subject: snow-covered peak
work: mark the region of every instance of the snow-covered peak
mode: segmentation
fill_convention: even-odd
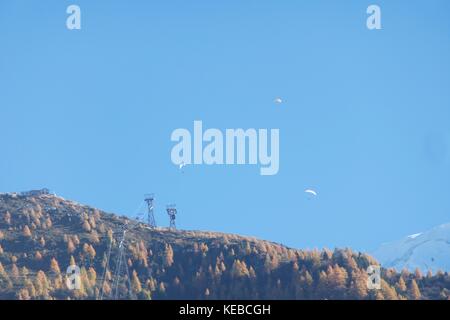
[[[423,233],[417,233],[415,234],[409,235],[408,238],[412,239],[416,238],[422,234]]]
[[[430,270],[434,273],[439,270],[450,271],[450,222],[436,227],[425,232],[413,234],[398,241],[384,244],[372,254],[381,264],[384,268],[394,268],[399,271],[405,268],[412,271],[418,268],[425,272]]]

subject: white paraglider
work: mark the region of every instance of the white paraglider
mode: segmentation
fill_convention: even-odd
[[[317,192],[311,189],[305,189],[307,190],[303,191],[309,195],[313,196],[317,196]]]
[[[184,173],[184,167],[186,166],[185,162],[181,162],[179,165],[179,170],[182,172],[180,173]]]
[[[278,97],[274,99],[274,101],[276,104],[280,104],[284,101],[279,97]]]

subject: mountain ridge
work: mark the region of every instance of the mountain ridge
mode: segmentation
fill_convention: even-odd
[[[255,238],[216,232],[202,231],[170,230],[166,228],[151,229],[144,223],[110,213],[47,193],[2,193],[0,197],[0,299],[250,299],[447,299],[450,295],[450,280],[448,274],[425,276],[412,273],[399,273],[383,268],[380,290],[368,290],[367,285],[367,267],[378,264],[370,255],[346,249],[303,250],[291,248],[272,242]],[[67,288],[66,283],[71,276],[64,271],[73,264],[80,268],[81,288],[74,290]]]

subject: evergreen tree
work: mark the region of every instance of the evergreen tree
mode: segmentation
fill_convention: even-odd
[[[72,254],[76,249],[75,245],[72,240],[73,239],[69,239],[67,243],[67,252],[68,254]]]
[[[400,277],[396,285],[397,290],[401,293],[404,293],[405,292],[407,288],[406,289],[406,284],[403,277],[404,276],[400,276]]]
[[[245,263],[246,262],[241,262],[240,260],[236,259],[233,264],[232,267],[231,272],[232,276],[236,278],[245,277],[249,277],[250,275],[249,271]]]
[[[364,299],[366,298],[368,293],[367,282],[367,274],[359,271],[360,270],[353,270],[351,276],[352,281],[351,284],[351,292],[352,296],[356,299]]]
[[[173,264],[174,260],[174,255],[173,250],[170,244],[166,244],[165,247],[163,263],[165,267],[169,267]]]
[[[139,279],[136,271],[134,269],[133,271],[131,280],[131,284],[132,288],[134,294],[139,294],[142,290],[142,288],[141,283]]]
[[[415,279],[412,279],[410,282],[408,290],[408,294],[411,299],[414,300],[419,300],[421,297],[421,293]]]
[[[397,300],[398,298],[397,294],[394,288],[389,285],[384,279],[381,279],[381,288],[383,295],[384,296],[386,300]]]
[[[84,220],[83,224],[82,225],[83,230],[87,232],[91,232],[92,228],[91,229],[91,225],[90,225],[88,220]]]
[[[4,216],[4,220],[7,225],[10,225],[11,223],[11,213],[10,215],[9,211],[7,211]]]
[[[25,225],[23,229],[23,236],[29,238],[31,238],[32,234],[30,228],[29,229],[28,225]]]
[[[56,274],[60,274],[60,270],[59,265],[56,259],[54,258],[52,258],[50,264],[50,270],[54,272]]]

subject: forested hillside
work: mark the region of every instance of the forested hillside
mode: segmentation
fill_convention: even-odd
[[[274,243],[241,236],[209,232],[171,230],[160,228],[152,230],[145,224],[111,214],[51,195],[0,194],[0,299],[240,299],[448,299],[450,295],[450,276],[446,273],[422,275],[419,271],[413,273],[382,269],[382,290],[368,290],[366,268],[377,262],[369,256],[346,249],[338,250],[296,250]],[[71,265],[76,265],[80,268],[81,286],[79,290],[69,290],[66,284],[66,268]],[[119,263],[121,251],[123,262]],[[123,243],[124,230],[127,230]]]

